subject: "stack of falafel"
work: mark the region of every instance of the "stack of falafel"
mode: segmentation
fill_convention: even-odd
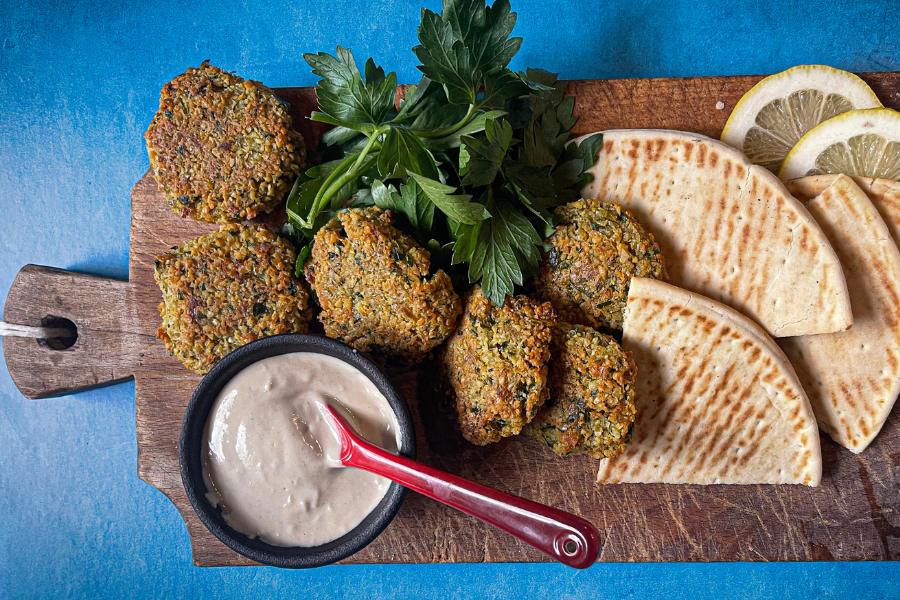
[[[304,138],[294,130],[286,105],[267,87],[204,63],[198,68],[191,68],[162,87],[160,106],[144,136],[152,170],[166,201],[176,214],[205,222],[223,224],[218,230],[190,241],[155,259],[155,278],[164,296],[159,308],[163,322],[156,335],[189,368],[203,375],[220,359],[242,345],[259,338],[278,334],[307,331],[311,315],[307,286],[293,275],[296,253],[292,245],[260,225],[238,224],[277,207],[305,164]]]
[[[296,253],[291,243],[260,225],[238,223],[277,208],[305,163],[304,138],[294,131],[286,106],[266,87],[203,63],[164,86],[159,109],[145,136],[152,169],[166,201],[180,216],[224,224],[220,228],[157,257],[154,274],[162,292],[160,339],[189,368],[203,375],[223,356],[246,343],[265,336],[308,331],[312,316],[308,284],[315,293],[325,334],[359,350],[408,365],[418,364],[436,349],[440,372],[463,437],[480,446],[523,432],[544,442],[559,455],[586,454],[600,458],[618,455],[629,441],[634,417],[635,362],[606,331],[620,329],[631,277],[666,278],[663,259],[653,236],[617,204],[583,199],[555,209],[560,223],[550,238],[531,295],[508,296],[502,308],[493,305],[476,284],[461,301],[446,273],[431,269],[429,252],[394,226],[390,211],[371,208],[345,210],[316,234],[302,280],[294,275]]]
[[[633,360],[608,332],[621,329],[630,280],[634,277],[666,278],[665,265],[653,236],[616,203],[604,203],[594,200],[579,200],[555,209],[560,222],[548,240],[531,298],[523,295],[508,299],[501,309],[490,304],[477,286],[468,294],[462,323],[450,339],[440,359],[443,377],[448,383],[464,438],[481,446],[521,432],[544,442],[559,455],[586,454],[600,459],[620,454],[630,439],[635,416],[634,391],[636,368]]]

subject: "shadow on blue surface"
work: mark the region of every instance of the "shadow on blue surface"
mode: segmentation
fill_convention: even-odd
[[[420,1],[336,0],[329,2],[195,2],[188,8],[161,2],[122,3],[97,0],[68,5],[33,1],[0,3],[0,215],[0,296],[4,296],[21,265],[35,263],[119,278],[127,277],[129,191],[149,166],[141,137],[155,110],[161,84],[203,59],[274,87],[315,83],[300,53],[349,46],[361,58],[371,55],[406,82],[418,80],[413,53]],[[831,564],[598,565],[583,573],[552,565],[339,566],[308,572],[282,572],[272,569],[198,569],[191,565],[187,534],[175,507],[136,477],[133,383],[50,400],[27,401],[17,392],[4,368],[0,371],[0,598],[100,597],[397,598],[715,598],[900,597],[898,564],[845,563]],[[634,0],[586,1],[512,0],[519,17],[516,33],[526,40],[512,67],[536,66],[560,72],[563,78],[582,78],[773,73],[798,63],[821,62],[856,71],[900,69],[900,33],[895,0],[801,2],[681,0],[653,2]]]

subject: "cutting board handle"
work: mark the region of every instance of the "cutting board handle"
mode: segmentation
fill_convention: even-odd
[[[18,272],[6,300],[3,321],[10,324],[34,327],[74,328],[76,336],[46,340],[29,337],[3,336],[3,350],[10,375],[21,392],[28,398],[42,398],[60,395],[131,379],[141,356],[141,344],[146,344],[148,336],[134,330],[136,321],[128,300],[131,289],[130,283],[43,266],[27,265]]]

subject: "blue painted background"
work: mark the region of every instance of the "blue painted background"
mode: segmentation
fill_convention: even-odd
[[[68,6],[42,2],[7,0],[0,6],[0,303],[21,265],[38,263],[120,278],[127,277],[129,190],[149,167],[141,137],[155,109],[162,84],[203,59],[274,87],[315,83],[300,53],[349,46],[360,59],[372,55],[407,83],[417,79],[412,52],[421,0],[349,0],[237,3],[191,2],[191,9],[152,0],[125,2],[90,0]],[[285,572],[272,569],[199,569],[191,566],[187,534],[177,511],[162,495],[137,479],[132,383],[50,401],[26,401],[0,367],[0,598],[97,597],[411,598],[434,597],[596,598],[847,597],[887,598],[900,596],[900,564],[599,565],[584,573],[550,565],[470,565],[331,567],[309,572]],[[519,19],[515,33],[526,39],[513,67],[537,66],[560,72],[563,78],[584,78],[772,73],[799,63],[820,62],[851,70],[900,70],[900,35],[897,1],[820,2],[687,0],[649,2],[636,0],[512,0]]]

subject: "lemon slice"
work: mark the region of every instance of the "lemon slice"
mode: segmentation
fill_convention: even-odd
[[[867,84],[854,74],[822,65],[801,65],[763,79],[747,92],[736,105],[727,122],[721,136],[722,141],[744,152],[752,162],[777,173],[785,157],[802,136],[823,121],[851,110],[880,107],[881,103]]]
[[[808,132],[789,153],[779,173],[779,178],[785,181],[802,176],[835,173],[900,181],[900,113],[886,108],[864,110],[854,110],[828,120]]]

